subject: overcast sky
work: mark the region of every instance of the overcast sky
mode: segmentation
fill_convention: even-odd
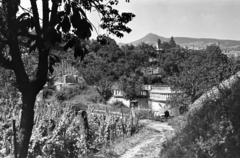
[[[121,40],[116,38],[117,42],[130,42],[138,39],[142,37],[151,32],[164,37],[168,37],[172,36],[177,37],[188,37],[207,38],[230,39],[236,40],[240,40],[240,0],[130,0],[130,3],[126,3],[125,0],[120,0],[118,10],[133,12],[136,16],[133,20],[128,26],[133,30],[130,34],[126,34]]]
[[[130,0],[130,3],[126,3],[126,0],[119,0],[120,2],[117,8],[121,11],[130,12],[134,13],[136,16],[128,25],[133,31],[129,34],[125,34],[124,38],[113,38],[118,42],[128,43],[138,39],[144,36],[149,33],[154,33],[161,36],[166,37],[186,37],[209,38],[225,39],[240,40],[240,0]],[[99,18],[96,13],[90,13],[89,17],[98,29]],[[103,33],[105,31],[99,30],[99,34]],[[96,33],[94,32],[92,37],[96,37]]]

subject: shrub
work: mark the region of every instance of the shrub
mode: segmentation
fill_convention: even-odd
[[[137,112],[136,113],[138,118],[141,119],[152,119],[150,120],[154,119],[154,115],[152,111],[148,110],[137,110]]]
[[[66,101],[64,100],[68,100],[74,97],[74,96],[82,94],[87,88],[86,84],[85,86],[83,85],[73,85],[75,86],[67,87],[62,88],[62,90],[57,92],[56,95],[57,100],[61,102]]]
[[[114,102],[110,105],[118,108],[124,107],[125,106],[122,101],[118,101],[118,100]]]
[[[87,99],[89,102],[97,103],[101,103],[105,101],[104,100],[99,94],[93,93],[94,94],[90,94]]]
[[[52,96],[54,92],[54,90],[52,89],[46,88],[48,89],[44,89],[43,92],[43,98],[48,98]]]
[[[67,98],[66,93],[62,91],[58,92],[57,91],[55,98],[56,96],[56,99],[60,102],[62,102],[66,100]]]
[[[119,100],[116,101],[111,104],[110,103],[111,110],[125,114],[129,114],[130,112],[130,108],[124,105],[122,101],[117,101]]]
[[[87,110],[88,108],[89,107],[85,104],[81,102],[78,103],[72,106],[72,110],[77,111],[83,110]]]

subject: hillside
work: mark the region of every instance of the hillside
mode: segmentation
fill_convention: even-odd
[[[240,41],[232,40],[213,39],[211,38],[198,38],[180,37],[174,37],[176,43],[182,46],[185,46],[197,48],[204,48],[209,45],[214,44],[219,44],[221,48],[226,49],[236,50],[240,50]],[[128,43],[129,44],[137,45],[143,42],[156,45],[157,39],[159,39],[163,42],[165,41],[169,41],[170,37],[168,38],[163,37],[152,33],[150,33],[145,36],[135,41]],[[122,45],[123,45],[123,43],[119,44]]]
[[[214,87],[210,90],[204,94],[191,105],[190,106],[190,110],[184,115],[177,117],[172,120],[170,124],[173,125],[175,131],[176,131],[172,138],[168,138],[166,142],[163,145],[163,149],[159,157],[163,158],[196,157],[204,157],[208,158],[212,157],[221,158],[240,158],[239,146],[240,130],[240,126],[239,121],[240,117],[239,113],[240,107],[239,93],[240,89],[240,79],[239,81],[240,72],[239,72],[232,76],[228,79],[224,81],[218,86]]]

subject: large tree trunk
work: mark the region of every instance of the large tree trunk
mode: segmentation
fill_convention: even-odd
[[[36,97],[37,96],[32,93],[23,93],[22,100],[23,101],[21,114],[21,118],[20,127],[18,133],[18,148],[17,154],[18,152],[18,158],[26,158],[28,154],[28,150],[29,142],[31,137],[32,131],[34,124],[34,106]]]

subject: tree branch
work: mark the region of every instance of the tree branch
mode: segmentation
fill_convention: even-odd
[[[42,0],[43,10],[43,29],[44,37],[48,34],[49,20],[49,4],[48,0]]]
[[[34,93],[36,93],[36,94],[42,89],[45,84],[47,80],[48,72],[48,60],[49,50],[47,49],[42,50],[44,51],[39,51],[39,59],[37,72],[34,80],[32,81],[31,82],[32,87],[34,87]]]
[[[48,58],[50,49],[50,45],[49,44],[51,40],[51,33],[54,28],[57,12],[58,5],[57,0],[52,0],[52,7],[51,18],[49,22],[49,1],[47,0],[42,0],[43,8],[43,30],[42,28],[43,34],[43,39],[37,39],[38,55],[39,53],[38,62],[38,66],[36,75],[34,79],[35,80],[29,81],[32,83],[30,83],[34,90],[34,94],[35,92],[36,94],[42,89],[45,84],[47,80],[48,72]]]
[[[16,2],[13,0],[9,0],[6,2],[7,6],[7,23],[9,34],[7,38],[8,41],[9,51],[10,49],[9,53],[11,56],[12,57],[11,62],[4,60],[4,58],[0,59],[7,65],[11,67],[14,72],[16,76],[17,81],[19,85],[19,90],[22,92],[29,90],[25,87],[29,87],[28,82],[29,84],[29,79],[24,67],[23,60],[22,62],[21,54],[19,46],[18,39],[16,23],[16,14],[17,10],[13,4]],[[13,63],[11,64],[8,63]]]
[[[33,12],[28,9],[25,8],[20,5],[18,6],[25,12],[27,12],[33,15]],[[42,20],[40,17],[39,20]]]
[[[31,1],[32,11],[33,9],[33,14],[35,25],[36,31],[38,35],[41,35],[41,29],[39,21],[39,17],[38,10],[36,3],[36,0],[29,0]]]
[[[38,93],[43,87],[46,82],[47,78],[48,68],[48,59],[49,49],[51,48],[46,48],[41,38],[36,41],[37,43],[39,57],[38,60],[38,68],[35,79],[30,83],[34,90],[34,93]],[[45,41],[47,41],[49,28],[49,7],[48,0],[42,0],[43,8],[43,32],[44,34],[43,39]],[[31,3],[33,11],[35,21],[37,21],[37,24],[35,25],[38,36],[39,35],[41,34],[40,25],[38,19],[39,19],[38,10],[36,4],[36,0],[31,0]],[[57,10],[56,11],[57,13]]]
[[[52,4],[51,15],[50,22],[50,26],[52,29],[55,25],[56,18],[57,14],[58,2],[58,0],[52,0]]]

